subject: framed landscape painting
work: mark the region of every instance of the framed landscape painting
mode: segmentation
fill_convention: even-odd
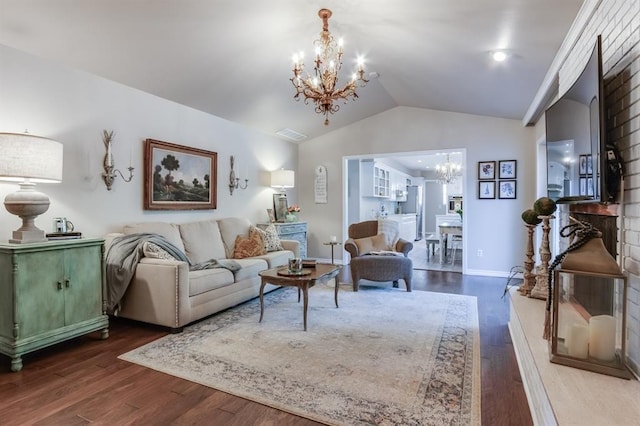
[[[144,145],[144,210],[180,210],[217,209],[217,153],[147,138]]]

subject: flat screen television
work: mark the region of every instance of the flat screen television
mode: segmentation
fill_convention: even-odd
[[[606,155],[611,148],[606,139],[605,105],[604,100],[604,84],[602,70],[601,37],[598,36],[593,50],[580,75],[571,87],[552,105],[545,112],[547,160],[547,196],[557,202],[598,202],[607,203],[616,202],[619,184],[611,174],[607,173],[608,157],[617,153]]]

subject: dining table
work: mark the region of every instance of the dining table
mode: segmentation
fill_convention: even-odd
[[[439,260],[440,264],[443,264],[447,249],[447,241],[449,235],[457,235],[462,236],[463,227],[462,226],[462,222],[448,221],[450,222],[443,222],[439,224]]]

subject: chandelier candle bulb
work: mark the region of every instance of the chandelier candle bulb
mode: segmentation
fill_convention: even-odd
[[[609,315],[592,316],[589,321],[589,355],[599,360],[609,362],[615,359],[616,322],[614,317]]]

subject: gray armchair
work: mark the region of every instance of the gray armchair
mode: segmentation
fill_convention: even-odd
[[[345,242],[344,247],[351,256],[350,267],[354,291],[358,291],[360,278],[378,282],[393,281],[394,288],[398,286],[399,279],[404,279],[407,291],[411,291],[412,269],[412,262],[408,255],[413,247],[413,243],[399,238],[393,247],[388,247],[389,239],[387,235],[378,233],[378,220],[372,220],[351,224],[348,229],[349,239]],[[381,252],[385,254],[373,254],[370,252]]]

